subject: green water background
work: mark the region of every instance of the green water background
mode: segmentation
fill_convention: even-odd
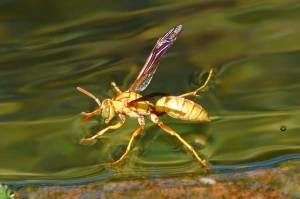
[[[279,162],[300,158],[299,122],[300,118],[300,22],[300,2],[295,0],[278,0],[174,1],[142,1],[138,0],[100,1],[73,1],[33,0],[23,1],[5,0],[0,3],[0,181],[24,183],[29,182],[84,182],[90,179],[104,179],[110,177],[147,177],[179,175],[203,171],[191,154],[186,151],[178,141],[147,121],[147,128],[144,134],[138,139],[124,164],[111,168],[106,165],[120,156],[124,150],[132,132],[138,127],[136,119],[128,119],[124,127],[102,136],[96,144],[88,146],[80,145],[78,139],[91,135],[105,126],[99,118],[80,126],[80,111],[92,111],[97,105],[75,90],[75,86],[81,86],[91,91],[101,99],[115,95],[110,86],[110,81],[115,81],[124,91],[135,78],[158,37],[175,25],[182,24],[184,30],[174,45],[160,63],[160,66],[149,87],[143,94],[154,92],[164,92],[176,95],[195,89],[204,79],[203,74],[212,67],[216,68],[216,73],[207,90],[195,101],[202,104],[214,119],[210,124],[192,124],[165,117],[161,119],[177,131],[209,161],[213,170],[219,172],[229,170],[252,169],[268,166],[276,166]]]

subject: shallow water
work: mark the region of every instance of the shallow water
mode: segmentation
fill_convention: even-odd
[[[149,87],[143,94],[154,92],[164,92],[176,95],[196,88],[203,80],[206,73],[211,66],[215,67],[216,73],[207,90],[196,101],[205,107],[214,120],[208,124],[192,124],[167,117],[161,118],[177,131],[190,143],[210,162],[212,170],[216,172],[274,166],[283,161],[300,158],[299,120],[300,116],[300,70],[299,66],[300,46],[300,3],[291,0],[237,1],[144,1],[114,1],[114,3],[93,1],[87,3],[55,1],[28,1],[24,3],[19,1],[8,0],[0,2],[0,181],[24,183],[29,182],[58,183],[81,182],[108,178],[181,175],[203,171],[197,162],[178,142],[148,121],[146,132],[138,139],[124,164],[111,168],[107,164],[120,156],[124,150],[131,134],[138,126],[134,119],[128,119],[124,127],[106,134],[93,145],[79,145],[79,139],[90,135],[100,129],[105,128],[103,122],[97,118],[80,126],[80,111],[92,111],[97,106],[92,101],[76,91],[75,87],[79,85],[93,92],[101,99],[115,95],[110,86],[110,82],[114,81],[125,91],[136,76],[158,37],[175,25],[182,24],[185,30],[161,62],[160,66]]]

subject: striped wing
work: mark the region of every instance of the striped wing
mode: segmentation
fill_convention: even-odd
[[[173,43],[175,41],[182,30],[182,25],[178,25],[170,30],[166,33],[165,33],[163,37],[159,38],[147,59],[143,67],[135,81],[132,84],[129,89],[129,91],[140,92],[146,89],[147,87],[150,83],[153,76],[156,71],[160,59],[166,52]]]

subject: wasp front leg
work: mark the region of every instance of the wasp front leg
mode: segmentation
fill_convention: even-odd
[[[81,114],[85,116],[81,121],[81,124],[87,121],[92,117],[96,115],[99,111],[98,109],[92,112],[81,112]]]
[[[97,133],[93,136],[88,138],[82,138],[80,141],[80,143],[83,143],[90,142],[101,136],[109,130],[112,130],[120,128],[125,122],[125,116],[120,114],[119,116],[120,120],[120,121],[115,124],[108,126]]]
[[[88,116],[93,116],[97,114],[98,111],[99,113],[99,110],[96,110],[92,112],[81,112],[82,115],[86,116],[90,117]]]
[[[134,132],[131,137],[126,149],[126,150],[120,158],[112,163],[112,165],[116,164],[120,162],[127,156],[130,151],[134,141],[138,135],[139,136],[144,131],[145,125],[144,117],[142,116],[141,115],[138,119],[138,121],[140,125],[140,127],[134,131]]]
[[[204,89],[207,85],[211,78],[213,73],[213,69],[210,69],[209,74],[206,80],[199,88],[194,91],[183,94],[178,97],[185,97],[192,96],[194,97],[199,95],[197,93]]]
[[[111,82],[111,85],[118,94],[121,94],[122,92],[116,84],[115,82]]]
[[[155,114],[151,114],[150,117],[151,121],[158,125],[160,128],[171,135],[176,137],[181,143],[187,147],[189,151],[191,151],[200,164],[207,170],[208,170],[208,165],[206,161],[201,159],[194,148],[182,138],[179,134],[169,127],[159,120],[159,119]]]

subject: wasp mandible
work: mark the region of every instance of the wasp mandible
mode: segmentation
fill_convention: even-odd
[[[139,93],[146,89],[150,82],[158,66],[158,63],[161,58],[172,45],[182,31],[182,25],[178,25],[167,32],[160,38],[159,38],[147,59],[142,69],[136,79],[132,84],[129,89],[125,91],[121,91],[114,81],[111,84],[117,95],[110,99],[111,98],[105,99],[102,102],[91,93],[80,87],[76,87],[79,91],[93,99],[99,107],[94,112],[81,112],[85,116],[82,121],[86,121],[96,115],[100,115],[105,119],[105,123],[108,124],[115,116],[119,116],[119,121],[106,127],[91,137],[81,139],[81,142],[87,142],[92,141],[106,133],[107,131],[120,128],[125,122],[126,116],[137,118],[140,127],[134,131],[132,135],[125,151],[121,157],[111,164],[116,164],[123,160],[128,154],[132,147],[134,140],[143,133],[145,126],[145,117],[148,116],[152,122],[159,126],[163,130],[171,135],[176,137],[194,156],[205,169],[208,169],[208,165],[206,161],[200,158],[195,149],[175,131],[165,124],[159,119],[160,115],[166,114],[174,118],[184,120],[195,122],[209,122],[210,119],[206,110],[200,105],[186,98],[198,96],[197,93],[203,90],[207,85],[213,74],[213,70],[211,69],[205,82],[199,88],[194,91],[182,94],[178,96],[172,96],[164,95],[160,93],[156,93],[143,96]],[[149,101],[153,96],[162,96],[155,104]]]

